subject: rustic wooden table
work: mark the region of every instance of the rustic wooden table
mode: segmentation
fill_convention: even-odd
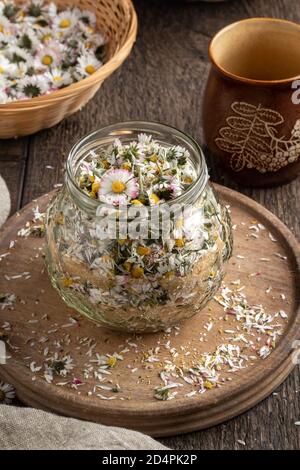
[[[234,0],[223,3],[184,2],[147,0],[135,0],[139,21],[139,32],[137,42],[129,59],[103,86],[95,97],[84,109],[53,128],[29,137],[10,141],[0,141],[0,173],[5,179],[12,194],[12,213],[35,198],[52,189],[55,184],[62,181],[66,155],[71,146],[83,135],[95,129],[117,121],[136,119],[161,121],[188,132],[201,143],[203,139],[201,125],[201,104],[203,90],[209,67],[207,52],[209,40],[216,31],[225,25],[242,18],[257,16],[282,17],[300,22],[300,0]],[[285,382],[274,394],[248,412],[228,422],[207,430],[161,440],[164,444],[175,449],[300,449],[300,427],[293,424],[300,419],[300,387],[299,370],[298,366]],[[283,220],[296,236],[300,237],[300,179],[282,187],[265,190],[237,187],[225,178],[215,164],[213,158],[206,152],[212,180],[225,184],[246,194],[261,203]],[[245,440],[246,446],[239,444],[238,440]]]

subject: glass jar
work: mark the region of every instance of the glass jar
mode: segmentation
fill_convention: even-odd
[[[46,221],[47,244],[46,262],[51,281],[67,304],[92,320],[113,329],[135,332],[152,332],[165,329],[199,312],[216,292],[224,276],[224,263],[230,257],[232,249],[232,236],[230,219],[227,209],[219,203],[211,186],[208,182],[208,172],[202,150],[192,138],[176,129],[162,124],[149,122],[127,122],[106,127],[83,138],[73,147],[68,157],[66,175],[64,187],[58,192],[48,207]],[[123,145],[133,141],[142,133],[150,136],[163,146],[181,146],[188,150],[190,162],[194,168],[197,176],[195,180],[184,193],[172,200],[147,208],[147,212],[132,215],[107,206],[98,200],[91,198],[80,189],[77,180],[79,168],[90,153],[96,149],[106,148],[118,138]],[[127,263],[137,262],[142,267],[139,272],[123,270]],[[150,256],[140,256],[134,248],[142,243],[148,250]],[[127,221],[131,223],[138,221],[138,229],[131,236]],[[119,224],[115,232],[106,229],[112,219]],[[140,229],[147,224],[146,232]],[[134,251],[136,258],[131,259]],[[127,233],[124,237],[124,226]]]

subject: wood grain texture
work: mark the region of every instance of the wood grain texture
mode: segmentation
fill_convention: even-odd
[[[300,296],[297,288],[300,283],[300,246],[289,230],[272,214],[252,200],[230,189],[216,185],[217,191],[224,204],[229,205],[235,230],[233,255],[226,267],[225,285],[231,286],[238,278],[244,288],[243,293],[251,305],[263,302],[267,312],[275,312],[284,309],[288,316],[286,320],[279,316],[272,323],[281,326],[283,334],[269,357],[263,359],[252,349],[247,348],[244,343],[238,342],[243,354],[255,358],[244,363],[243,368],[234,372],[221,370],[219,380],[221,386],[190,398],[184,395],[194,389],[183,381],[176,400],[160,401],[153,397],[155,387],[162,386],[159,378],[160,364],[150,366],[144,362],[145,353],[160,344],[159,363],[173,358],[164,346],[168,340],[171,349],[178,351],[178,359],[173,363],[184,364],[188,370],[192,366],[194,359],[205,353],[211,353],[221,344],[234,343],[230,339],[232,329],[237,335],[242,332],[259,350],[269,337],[258,332],[248,335],[234,318],[224,318],[223,308],[214,299],[196,316],[180,324],[180,330],[174,330],[167,338],[165,332],[135,337],[98,327],[66,306],[57,293],[51,286],[40,251],[44,245],[44,239],[36,237],[18,238],[17,233],[32,217],[32,211],[38,205],[40,211],[44,211],[50,198],[46,195],[29,204],[18,215],[11,218],[1,231],[0,252],[6,252],[11,240],[18,240],[2,263],[6,276],[14,276],[16,272],[30,272],[30,278],[22,277],[14,281],[13,291],[17,299],[13,311],[7,310],[0,311],[0,321],[10,323],[8,350],[11,357],[1,369],[1,377],[15,387],[19,398],[28,405],[75,417],[136,430],[155,436],[168,436],[205,428],[226,420],[248,409],[267,396],[284,380],[294,367],[292,343],[300,336]],[[111,375],[101,385],[119,384],[120,390],[114,401],[107,402],[97,396],[99,382],[92,373],[87,377],[83,377],[82,371],[92,365],[86,354],[86,349],[79,346],[77,335],[81,338],[88,338],[95,346],[93,354],[104,355],[123,350],[126,345],[130,347],[115,367],[109,371]],[[58,342],[60,356],[69,351],[75,365],[70,377],[57,379],[51,384],[47,383],[42,374],[33,374],[28,365],[42,366],[45,360],[44,348],[46,344],[48,357],[57,351]],[[77,390],[69,386],[54,386],[55,382],[69,382],[74,376],[84,384]],[[251,237],[251,227],[253,219],[265,227],[255,241]],[[11,281],[7,277],[1,282],[4,292],[11,292]],[[75,317],[77,322],[68,325],[69,316]],[[213,328],[211,334],[205,326],[211,321]],[[266,296],[266,291],[271,284],[273,292]],[[133,366],[139,370],[134,374],[128,369]],[[67,325],[68,346],[63,347],[66,336]],[[248,276],[259,271],[261,276]],[[190,359],[182,350],[189,350]],[[284,293],[286,300],[280,297],[279,292]],[[40,338],[45,338],[45,343],[41,346]],[[269,232],[277,241],[270,240]],[[273,255],[280,252],[281,257]]]
[[[61,182],[66,153],[74,142],[84,134],[104,125],[127,119],[153,119],[168,123],[188,132],[203,144],[201,125],[201,106],[203,90],[209,67],[207,56],[207,46],[212,35],[220,28],[231,22],[242,18],[260,16],[280,17],[300,22],[300,5],[298,0],[235,0],[218,4],[172,2],[134,0],[139,18],[139,30],[138,39],[131,56],[120,69],[107,80],[97,95],[84,109],[53,128],[26,139],[6,143],[0,142],[0,170],[13,192],[14,210],[53,188],[54,184]],[[300,419],[300,384],[298,367],[278,390],[278,395],[270,397],[242,416],[208,430],[162,440],[165,444],[177,449],[232,449],[236,448],[283,449],[300,449],[300,429],[293,424]],[[285,186],[263,190],[239,187],[226,179],[215,164],[213,156],[206,153],[212,179],[227,185],[246,194],[264,205],[286,223],[293,233],[300,239],[300,219],[299,215],[300,187],[299,179]],[[6,163],[8,151],[16,157],[13,164]],[[246,441],[245,447],[237,443],[238,438]],[[46,169],[46,165],[52,165],[55,169]]]
[[[0,141],[0,174],[5,179],[11,195],[11,215],[20,208],[22,196],[26,166],[28,155],[28,150],[29,141],[25,138],[21,140],[10,140]]]

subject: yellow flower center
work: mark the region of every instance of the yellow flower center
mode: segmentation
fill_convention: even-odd
[[[137,253],[141,256],[148,255],[151,253],[151,249],[148,247],[143,246],[139,246],[137,249]]]
[[[141,201],[138,199],[134,199],[130,202],[133,204],[138,205],[143,205]]]
[[[183,217],[181,217],[177,219],[175,225],[176,228],[179,229],[183,227],[183,221],[184,223]]]
[[[157,195],[153,193],[153,195],[152,193],[149,197],[150,201],[154,204],[157,204],[160,200],[160,199]]]
[[[144,273],[144,269],[141,267],[137,265],[135,265],[132,270],[131,273],[134,278],[138,278],[142,277]]]
[[[203,382],[205,383],[203,384],[206,389],[212,389],[214,386],[211,382],[207,380],[208,381]]]
[[[61,80],[62,80],[62,76],[58,75],[56,76],[55,77],[54,75],[53,80],[57,82]]]
[[[52,35],[49,33],[45,35],[42,37],[42,42],[44,42],[44,43],[50,40],[51,38],[52,40]]]
[[[171,270],[171,271],[166,272],[165,274],[165,278],[170,279],[174,277],[174,271]]]
[[[4,392],[1,390],[0,391],[0,403],[4,401],[6,396]]]
[[[0,32],[1,34],[4,30],[3,26],[1,24],[0,26]]]
[[[0,67],[0,74],[3,73],[4,73],[4,69],[1,65]]]
[[[191,184],[193,181],[193,179],[192,178],[187,176],[187,177],[184,178],[184,182],[187,184]]]
[[[113,192],[118,194],[123,192],[125,190],[126,186],[122,181],[119,181],[117,180],[112,183],[112,190]]]
[[[47,55],[45,55],[44,57],[43,55],[42,61],[43,65],[46,65],[47,66],[52,64],[53,60],[51,56]]]
[[[73,283],[74,282],[72,278],[66,277],[62,279],[62,283],[64,287],[70,287]]]
[[[117,362],[117,358],[113,356],[111,357],[109,357],[107,361],[107,365],[110,367],[114,367],[115,366]]]
[[[100,187],[100,182],[94,182],[92,185],[92,192],[97,193]]]
[[[157,162],[158,158],[156,154],[154,154],[150,156],[150,161],[154,163]]]
[[[90,75],[94,73],[96,70],[94,66],[90,64],[91,65],[87,65],[85,68],[85,71]]]
[[[126,261],[127,262],[124,262],[123,266],[126,271],[129,272],[131,271],[132,265],[130,262]]]
[[[109,162],[107,160],[103,160],[101,163],[103,168],[106,169],[108,169],[110,166]]]
[[[176,239],[175,242],[176,247],[180,248],[184,246],[185,242],[184,243],[184,239],[180,238],[181,239]]]
[[[127,162],[126,162],[122,164],[122,168],[128,170],[132,169],[131,168],[131,164]]]
[[[66,28],[70,27],[71,23],[71,21],[69,19],[65,18],[66,19],[62,19],[59,24],[59,27],[62,28]]]

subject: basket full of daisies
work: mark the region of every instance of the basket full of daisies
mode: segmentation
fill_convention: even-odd
[[[131,0],[73,0],[72,2],[59,0],[0,0],[0,138],[8,138],[31,134],[45,128],[51,127],[81,108],[92,98],[105,79],[122,64],[129,54],[135,41],[137,30],[137,18]]]

